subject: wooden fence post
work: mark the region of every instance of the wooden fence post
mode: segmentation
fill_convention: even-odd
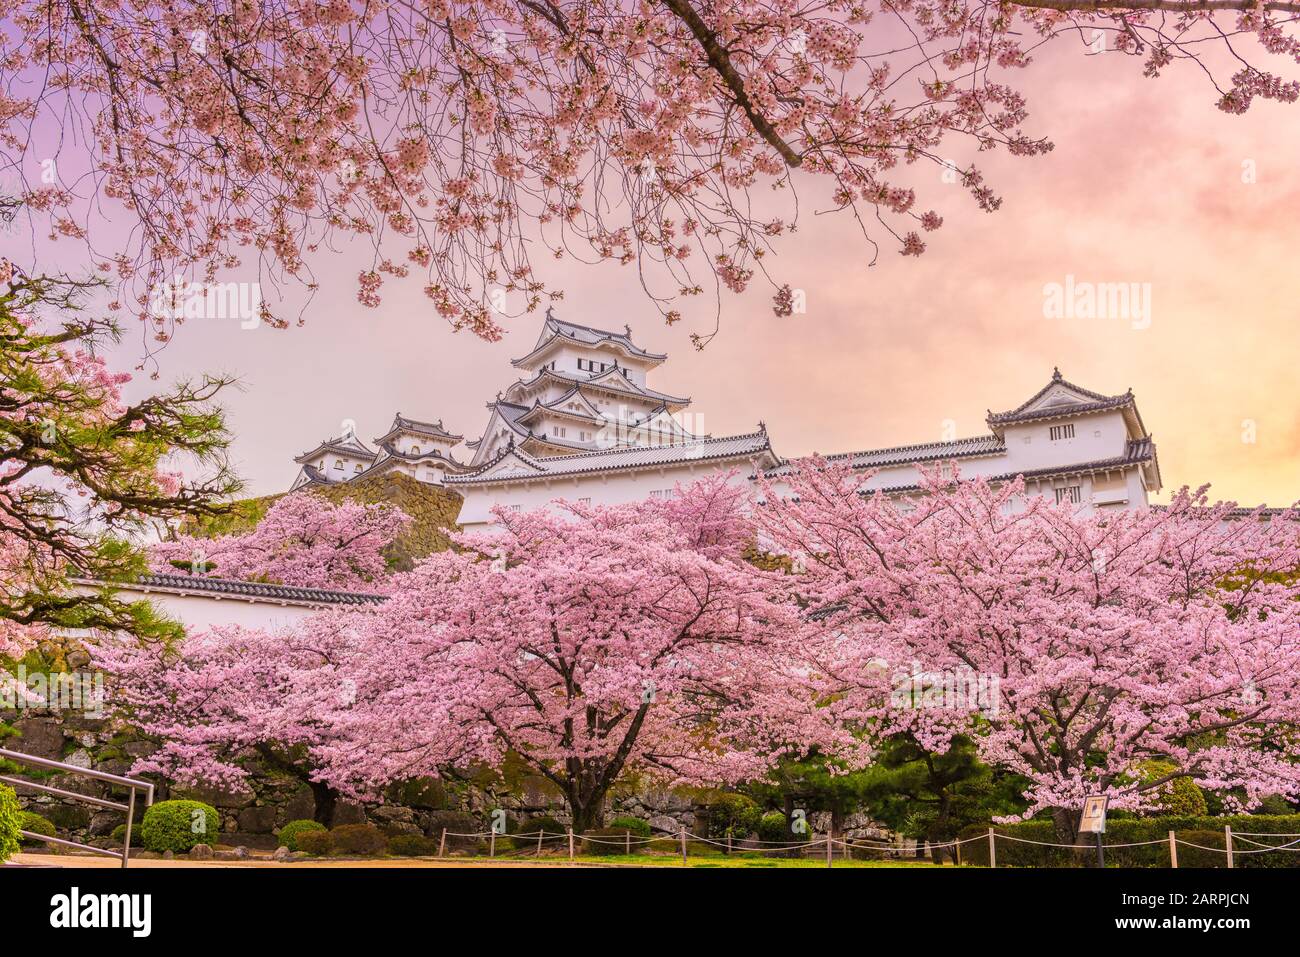
[[[687,849],[686,830],[683,826],[680,831],[680,840],[683,865],[686,865],[688,861],[687,856]]]
[[[1224,827],[1227,868],[1231,869],[1234,868],[1234,859],[1232,833],[1230,825],[1225,825]]]
[[[438,855],[440,858],[444,856],[446,843],[447,829],[443,828],[441,832]]]
[[[993,827],[989,827],[988,832],[989,854],[989,866],[996,869],[996,853],[995,832]]]
[[[1175,832],[1173,829],[1168,832],[1169,847],[1171,864],[1171,868],[1178,868],[1177,846]]]
[[[829,830],[826,837],[826,863],[827,867],[833,867],[833,850],[832,835]]]
[[[490,834],[490,858],[494,858],[495,854],[495,845],[496,831],[491,829]]]
[[[574,859],[574,834],[572,828],[568,828],[568,843],[569,859],[572,863]]]
[[[539,826],[536,856],[540,857],[542,850],[544,831],[544,827]]]
[[[630,829],[625,831],[625,854],[629,855],[632,853],[631,846],[631,834]]]

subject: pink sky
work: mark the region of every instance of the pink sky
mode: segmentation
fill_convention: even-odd
[[[692,396],[703,430],[716,434],[751,430],[764,419],[779,455],[843,451],[938,439],[949,418],[962,436],[984,432],[984,414],[1016,406],[1045,383],[1054,366],[1079,385],[1110,394],[1133,387],[1145,422],[1156,438],[1166,489],[1211,482],[1217,495],[1247,503],[1288,504],[1300,496],[1300,405],[1297,401],[1296,211],[1300,208],[1300,107],[1260,102],[1243,118],[1217,112],[1215,91],[1191,68],[1157,81],[1144,80],[1138,63],[1112,54],[1087,58],[1064,40],[1020,77],[1031,106],[1030,132],[1049,135],[1057,149],[1046,157],[1018,160],[1001,154],[982,158],[987,180],[1005,200],[1000,212],[985,214],[930,166],[919,170],[920,207],[935,206],[947,221],[920,259],[904,258],[883,243],[879,264],[865,269],[870,253],[845,217],[804,215],[799,233],[778,248],[777,273],[807,294],[807,314],[775,318],[767,286],[725,302],[722,332],[702,354],[692,350],[688,335],[711,327],[711,317],[666,328],[627,268],[564,266],[544,277],[568,293],[555,312],[564,319],[618,329],[628,322],[644,347],[671,354],[651,383],[667,392]],[[291,458],[354,419],[365,441],[385,430],[393,412],[437,420],[473,439],[487,422],[484,404],[516,377],[508,361],[529,351],[542,313],[514,320],[504,341],[490,344],[448,330],[413,283],[389,289],[381,309],[367,310],[355,301],[355,277],[368,252],[357,249],[314,260],[322,285],[303,329],[243,331],[233,322],[189,323],[159,358],[164,379],[216,369],[240,374],[246,389],[227,396],[238,466],[255,494],[284,490],[297,472]],[[1151,283],[1153,309],[1150,327],[1138,330],[1124,319],[1044,319],[1043,286],[1071,275],[1078,281]],[[119,358],[134,365],[141,347],[130,329]],[[1242,183],[1245,160],[1255,161],[1258,182]],[[1245,420],[1254,421],[1256,442],[1242,442]]]

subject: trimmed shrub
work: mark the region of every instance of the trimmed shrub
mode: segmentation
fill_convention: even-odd
[[[1208,807],[1203,791],[1194,781],[1187,777],[1180,777],[1167,782],[1156,789],[1158,809],[1155,813],[1160,816],[1191,817],[1203,817],[1208,815]],[[1143,763],[1141,767],[1141,779],[1148,784],[1158,780],[1175,771],[1175,765],[1169,762],[1152,760]]]
[[[744,839],[757,830],[763,814],[755,802],[746,796],[737,794],[724,794],[707,807],[706,818],[707,836],[715,841],[730,836],[734,839]]]
[[[48,819],[36,813],[24,810],[19,813],[19,830],[26,831],[52,837],[57,836],[57,830],[54,824]],[[37,839],[29,838],[22,838],[23,847],[31,847],[55,849],[58,845],[51,845]]]
[[[1230,826],[1234,836],[1235,868],[1281,868],[1300,867],[1300,856],[1288,850],[1261,854],[1256,844],[1277,845],[1285,843],[1285,839],[1273,837],[1250,838],[1251,834],[1300,834],[1300,815],[1238,815],[1221,817],[1116,818],[1107,821],[1107,833],[1102,837],[1107,867],[1170,867],[1168,831],[1177,832],[1179,868],[1226,868],[1224,825]],[[1059,843],[1051,820],[1034,820],[995,828],[996,833],[1042,843],[1032,844],[1000,839],[997,843],[997,863],[999,867],[1083,867],[1095,861],[1095,844],[1092,835],[1083,835],[1078,849],[1041,846]],[[962,862],[985,866],[988,862],[988,841],[974,840],[962,845]],[[960,839],[983,838],[987,833],[987,826],[972,826],[961,831]],[[1113,845],[1154,842],[1133,848]]]
[[[652,836],[652,828],[647,821],[631,816],[619,816],[610,821],[608,826],[617,829],[625,829],[631,832],[634,837],[648,838]]]
[[[19,850],[20,810],[16,794],[13,789],[0,783],[0,863],[2,863]]]
[[[543,840],[542,849],[559,847],[562,843],[556,838],[567,835],[567,828],[550,816],[535,816],[510,827],[510,836],[507,840],[507,845],[517,850],[536,849],[539,832]]]
[[[300,832],[296,838],[299,851],[316,856],[327,856],[333,851],[333,837],[329,831],[309,831]]]
[[[335,852],[347,855],[371,856],[383,853],[387,845],[387,840],[378,828],[370,824],[351,824],[335,827],[331,833]]]
[[[110,835],[110,839],[118,845],[122,844],[125,838],[126,828],[125,823],[114,828]],[[140,834],[140,827],[138,823],[132,828],[131,841],[131,847],[141,847],[143,846]]]
[[[170,850],[177,854],[188,853],[190,849],[199,844],[215,845],[220,829],[219,813],[211,806],[202,802],[190,800],[169,800],[153,805],[146,810],[140,826],[141,843],[146,850],[161,853]]]
[[[313,820],[300,819],[288,822],[280,830],[278,836],[278,846],[287,847],[291,852],[300,850],[298,839],[302,834],[311,831],[324,831],[328,830],[323,825]]]
[[[388,851],[391,855],[407,857],[433,856],[437,854],[438,846],[438,841],[421,835],[413,835],[405,834],[392,837],[388,843]]]
[[[762,814],[757,828],[759,839],[765,842],[794,842],[796,838],[784,813],[779,811],[773,811]]]

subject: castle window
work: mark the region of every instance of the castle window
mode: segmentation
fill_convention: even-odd
[[[1071,424],[1052,426],[1049,429],[1049,436],[1051,441],[1056,441],[1075,437],[1075,426]]]
[[[343,464],[342,460],[335,460],[333,468],[340,471],[343,469]]]
[[[1077,485],[1058,488],[1054,489],[1056,503],[1060,504],[1067,501],[1071,503],[1077,504],[1081,502],[1081,486]]]
[[[416,445],[412,447],[411,454],[415,455],[419,455],[421,452],[420,446]]]
[[[355,473],[360,473],[363,469],[362,463],[356,463],[354,470]]]
[[[566,427],[558,426],[553,426],[552,431],[553,436],[558,437],[565,437],[567,432]]]

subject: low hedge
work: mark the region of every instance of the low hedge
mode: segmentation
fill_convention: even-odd
[[[341,854],[367,856],[383,854],[387,846],[387,839],[376,826],[368,824],[349,824],[336,827],[330,832],[333,842],[334,851]]]
[[[608,826],[613,828],[630,830],[634,837],[648,838],[652,836],[652,828],[648,821],[632,816],[620,816],[611,820]]]
[[[150,851],[160,853],[170,850],[177,854],[187,853],[198,844],[214,845],[219,835],[220,819],[215,808],[203,802],[188,800],[170,800],[155,804],[146,810],[140,826],[140,833],[143,846]]]
[[[36,813],[24,810],[19,813],[19,830],[51,837],[57,836],[57,830],[52,821]],[[37,839],[23,837],[22,841],[23,847],[29,847],[57,849],[59,845],[53,845]]]
[[[395,836],[389,839],[388,850],[391,855],[406,857],[423,857],[436,855],[438,850],[438,841],[422,835],[403,834]]]
[[[298,839],[302,834],[311,831],[326,831],[325,826],[313,820],[300,819],[287,822],[280,830],[278,834],[278,846],[286,847],[292,853],[300,850]]]
[[[110,838],[115,844],[120,845],[125,841],[126,824],[124,823],[115,827],[111,833]],[[140,827],[138,823],[132,828],[131,841],[131,847],[135,848],[144,846],[140,834]]]
[[[0,863],[2,863],[19,850],[20,810],[16,794],[13,789],[0,783]]]
[[[1108,820],[1103,842],[1107,867],[1170,867],[1168,832],[1176,831],[1179,867],[1226,867],[1224,826],[1231,827],[1234,838],[1234,868],[1300,868],[1300,853],[1290,850],[1265,853],[1246,839],[1252,834],[1300,834],[1300,815],[1239,815],[1222,817],[1184,817],[1116,818]],[[1095,840],[1092,835],[1081,835],[1079,850],[1043,845],[1060,843],[1051,820],[1035,820],[996,827],[997,839],[997,866],[1002,867],[1083,867],[1095,861]],[[987,840],[973,840],[960,846],[962,863],[987,866],[989,857]],[[988,826],[971,826],[959,833],[960,840],[986,837]],[[1284,838],[1257,838],[1259,844],[1282,844]],[[1117,845],[1160,842],[1133,847]]]
[[[563,844],[558,838],[567,835],[567,829],[552,817],[546,816],[537,816],[525,820],[511,827],[507,845],[517,850],[525,850],[536,849],[539,835],[541,835],[543,849],[555,849]]]
[[[604,856],[626,855],[629,851],[634,854],[646,846],[642,840],[642,836],[628,827],[610,827],[589,830],[582,835],[584,852],[589,855]],[[627,839],[630,834],[631,839],[630,846]]]
[[[299,851],[315,856],[328,856],[333,850],[333,837],[329,831],[315,831],[309,830],[299,833],[296,840]]]

